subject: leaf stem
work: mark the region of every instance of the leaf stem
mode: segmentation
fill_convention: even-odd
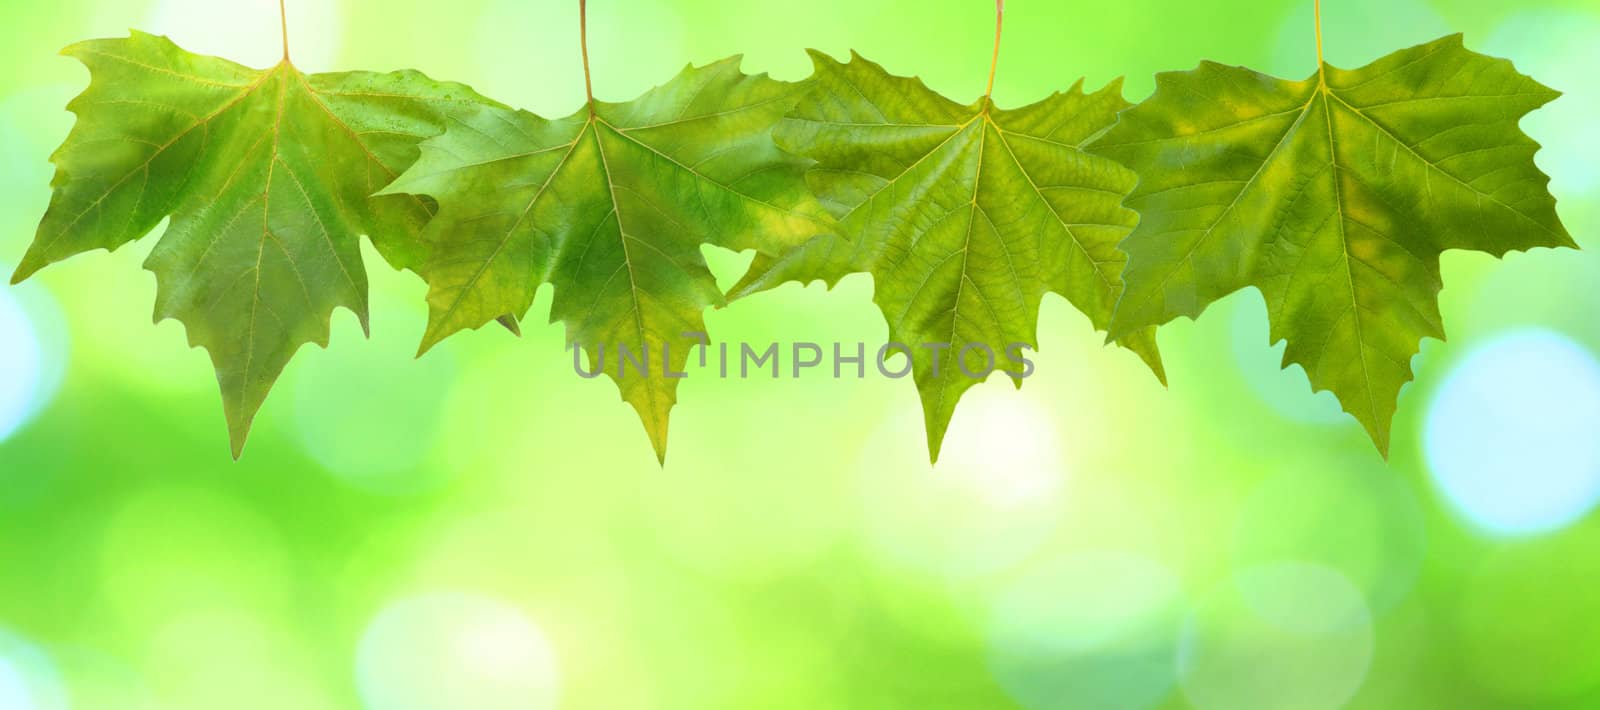
[[[1314,16],[1316,40],[1318,69],[1320,77],[1323,72],[1324,61],[1323,48],[1323,38],[1321,16],[1321,0],[1314,0]]]
[[[996,14],[995,39],[987,85],[984,97],[988,101],[992,96],[998,63],[1004,12],[1004,0],[996,0]]]
[[[280,18],[280,25],[282,38],[283,58],[283,62],[288,63],[290,59],[287,25],[287,17],[285,4],[285,0],[279,0]]]
[[[595,116],[594,99],[589,58],[587,47],[587,23],[586,10],[587,0],[579,0],[580,14],[580,46],[582,55],[587,105],[591,119]]]

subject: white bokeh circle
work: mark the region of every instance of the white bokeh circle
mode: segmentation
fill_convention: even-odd
[[[907,454],[906,445],[923,441],[921,416],[905,416],[890,421],[870,442],[864,452],[860,469],[864,527],[869,544],[878,555],[895,566],[935,577],[957,580],[981,578],[1012,566],[1036,550],[1060,525],[1068,475],[1055,419],[1049,409],[1017,393],[991,387],[974,389],[966,395],[945,440],[938,463],[930,468],[922,457]]]
[[[1495,535],[1528,535],[1558,530],[1586,516],[1600,501],[1600,437],[1594,433],[1600,418],[1600,365],[1590,351],[1563,335],[1549,330],[1531,329],[1505,334],[1472,350],[1441,382],[1430,406],[1423,428],[1424,449],[1433,483],[1450,505],[1475,526]]]
[[[384,608],[367,627],[357,648],[356,677],[358,691],[367,710],[432,710],[438,708],[473,708],[477,710],[550,710],[557,705],[557,671],[554,650],[540,629],[518,608],[504,601],[479,595],[450,592],[429,594],[399,600]]]
[[[68,697],[60,673],[48,655],[35,644],[0,629],[0,708],[7,710],[68,710]]]

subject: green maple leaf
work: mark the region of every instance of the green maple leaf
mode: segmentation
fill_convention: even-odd
[[[795,103],[802,86],[741,73],[737,56],[699,68],[688,67],[672,80],[625,104],[594,101],[566,119],[549,120],[524,112],[485,107],[423,145],[421,159],[385,192],[426,195],[438,200],[440,211],[423,236],[434,249],[420,271],[429,283],[430,322],[421,347],[424,352],[454,332],[481,327],[499,314],[525,315],[541,283],[555,286],[551,320],[566,322],[568,342],[588,351],[591,368],[603,366],[642,420],[659,459],[664,460],[670,411],[679,379],[667,376],[663,363],[680,372],[698,339],[690,334],[704,331],[703,310],[725,303],[700,252],[702,245],[778,252],[832,229],[826,214],[803,184],[805,161],[780,151],[771,139],[771,128]],[[618,357],[622,347],[648,365],[648,374]]]
[[[393,266],[412,269],[422,260],[421,230],[433,207],[414,197],[369,198],[416,158],[418,141],[441,131],[444,116],[487,101],[461,85],[436,82],[416,72],[303,74],[287,61],[266,71],[184,51],[165,38],[136,32],[128,38],[87,41],[63,50],[91,70],[91,86],[68,106],[78,117],[71,134],[51,159],[57,167],[51,204],[12,280],[18,283],[46,265],[86,251],[117,248],[143,236],[169,215],[172,222],[144,264],[158,278],[157,319],[176,318],[186,326],[190,344],[208,349],[222,393],[235,458],[240,454],[252,421],[276,378],[303,343],[328,344],[330,312],[341,306],[354,311],[367,328],[367,281],[357,241],[365,233]]]
[[[1196,317],[1208,304],[1248,285],[1261,289],[1270,312],[1272,341],[1287,340],[1284,365],[1302,364],[1315,390],[1331,390],[1386,455],[1399,390],[1412,376],[1410,363],[1424,337],[1445,337],[1436,298],[1440,289],[1439,254],[1448,249],[1471,249],[1496,255],[1538,247],[1574,247],[1533,158],[1539,147],[1517,127],[1521,117],[1559,95],[1516,71],[1510,62],[1465,50],[1459,34],[1389,55],[1357,71],[1324,65],[1307,81],[1285,81],[1242,68],[1206,63],[1193,71],[1158,75],[1158,90],[1148,101],[1124,113],[1119,124],[1090,148],[1137,170],[1143,180],[1126,204],[1141,213],[1141,224],[1122,246],[1129,254],[1126,290],[1113,323],[1112,335],[1124,335],[1183,316]]]
[[[1126,104],[1118,81],[1094,93],[1084,93],[1081,84],[1022,109],[999,110],[987,96],[966,106],[944,98],[916,79],[899,77],[856,55],[846,64],[814,51],[814,89],[776,131],[780,146],[817,161],[807,179],[841,226],[839,236],[824,236],[778,257],[760,257],[730,295],[743,296],[790,281],[825,280],[830,286],[849,273],[870,273],[875,281],[875,300],[890,325],[890,341],[912,345],[913,374],[921,396],[931,457],[935,460],[959,396],[982,379],[991,359],[980,349],[969,350],[963,364],[955,361],[967,344],[982,344],[995,354],[995,367],[1017,378],[1022,365],[1005,355],[1013,343],[1035,348],[1039,307],[1046,292],[1062,294],[1100,329],[1108,327],[1122,284],[1123,255],[1116,247],[1138,221],[1121,203],[1136,182],[1134,174],[1109,160],[1084,152],[1082,143],[1112,125]],[[1161,375],[1161,365],[1151,330],[1126,334],[1121,340]],[[922,348],[924,343],[952,344],[948,352]]]

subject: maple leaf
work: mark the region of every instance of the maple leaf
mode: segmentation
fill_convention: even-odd
[[[221,388],[234,456],[240,455],[252,421],[276,378],[303,343],[328,344],[330,313],[339,306],[352,310],[368,328],[367,282],[357,240],[365,233],[391,265],[409,269],[421,262],[420,230],[431,214],[431,205],[412,197],[369,199],[417,156],[417,142],[442,130],[442,117],[466,106],[490,103],[464,86],[434,81],[416,72],[303,74],[287,61],[267,70],[255,70],[222,59],[188,53],[167,39],[135,31],[128,38],[86,41],[63,50],[91,70],[91,85],[68,106],[78,116],[73,130],[51,160],[57,167],[51,204],[12,280],[16,284],[48,264],[94,249],[113,250],[146,234],[169,215],[172,221],[144,264],[158,279],[156,319],[176,318],[186,326],[190,344],[208,349]]]
[[[1559,95],[1516,71],[1510,62],[1468,51],[1459,34],[1389,55],[1359,70],[1347,71],[1322,63],[1313,77],[1298,83],[1209,62],[1190,72],[1161,74],[1152,98],[1122,114],[1121,121],[1089,149],[1132,167],[1143,179],[1127,202],[1143,219],[1121,247],[1130,254],[1124,293],[1110,332],[1121,336],[1183,316],[1196,317],[1212,302],[1249,285],[1260,289],[1268,303],[1272,341],[1287,340],[1284,365],[1302,364],[1315,390],[1331,390],[1386,455],[1399,390],[1412,376],[1410,363],[1424,337],[1444,338],[1438,305],[1440,252],[1468,248],[1497,255],[1538,247],[1574,247],[1533,158],[1539,147],[1517,127],[1521,117]]]
[[[826,213],[806,189],[803,178],[806,161],[778,150],[770,131],[803,91],[800,85],[742,73],[735,56],[700,68],[689,66],[672,80],[625,104],[591,100],[574,115],[558,121],[496,107],[482,107],[422,146],[422,158],[384,192],[428,195],[439,202],[439,213],[423,234],[433,252],[420,271],[429,284],[430,321],[420,349],[425,352],[450,334],[482,326],[499,314],[525,315],[541,283],[555,285],[551,320],[566,322],[568,342],[587,351],[591,368],[604,368],[640,417],[659,459],[664,461],[670,412],[679,382],[665,371],[681,372],[704,327],[703,310],[725,302],[699,250],[706,243],[733,250],[780,251],[832,229]],[[624,363],[621,347],[638,360]]]
[[[1006,350],[1016,343],[1036,349],[1038,312],[1046,292],[1060,293],[1088,317],[1096,329],[1106,329],[1122,286],[1123,254],[1115,247],[1138,221],[1120,202],[1136,183],[1136,175],[1109,160],[1084,152],[1080,144],[1112,125],[1125,106],[1119,80],[1094,93],[1084,93],[1082,83],[1023,109],[999,110],[988,97],[964,106],[941,96],[916,79],[899,77],[854,54],[846,64],[814,50],[813,89],[776,131],[780,146],[817,161],[807,179],[841,226],[838,236],[824,236],[777,257],[760,256],[730,295],[739,298],[790,281],[822,280],[832,285],[849,273],[870,273],[875,281],[875,300],[890,325],[890,341],[912,346],[913,374],[921,396],[931,458],[935,460],[958,398],[994,368],[1021,380],[1021,363]],[[1161,365],[1152,332],[1135,332],[1122,339],[1161,376]],[[958,363],[963,348],[980,343],[990,353],[973,347]],[[948,344],[948,350],[922,348],[922,344]]]

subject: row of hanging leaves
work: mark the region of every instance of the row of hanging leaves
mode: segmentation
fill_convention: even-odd
[[[798,84],[741,73],[738,57],[693,67],[627,104],[596,101],[588,64],[585,0],[579,2],[586,98],[567,119],[545,119],[416,72],[303,74],[291,62],[283,1],[284,60],[265,72],[184,51],[165,38],[144,34],[77,44],[64,51],[88,66],[92,83],[69,107],[78,121],[56,155],[52,202],[12,282],[80,252],[118,248],[172,219],[144,265],[158,277],[157,319],[178,318],[214,363],[236,458],[272,384],[304,343],[327,344],[332,310],[344,306],[368,323],[367,282],[358,242],[364,234],[390,266],[415,272],[428,284],[429,319],[421,352],[455,333],[498,322],[515,332],[543,282],[555,286],[551,317],[598,367],[602,345],[670,355],[673,370],[684,367],[707,309],[793,281],[835,283],[850,273],[870,273],[892,342],[1037,346],[1037,316],[1045,294],[1057,292],[1164,380],[1154,329],[1249,285],[1266,295],[1273,341],[1287,340],[1284,365],[1303,365],[1315,390],[1331,390],[1386,454],[1398,395],[1423,337],[1441,338],[1439,254],[1450,248],[1489,252],[1576,246],[1562,224],[1519,119],[1559,95],[1500,60],[1468,51],[1459,35],[1403,50],[1352,72],[1325,64],[1317,2],[1317,71],[1301,82],[1208,62],[1191,71],[1159,74],[1155,94],[1135,107],[1123,99],[1120,81],[1090,92],[1081,83],[1022,109],[1000,109],[991,99],[1001,46],[1004,0],[997,0],[994,54],[984,96],[963,105],[854,54],[847,63],[813,51],[814,75]],[[960,396],[978,381],[916,349],[911,361],[934,460]],[[678,379],[607,367],[663,462]],[[745,276],[724,295],[700,255],[704,244],[757,254]],[[1021,385],[1020,362],[1000,366]]]

